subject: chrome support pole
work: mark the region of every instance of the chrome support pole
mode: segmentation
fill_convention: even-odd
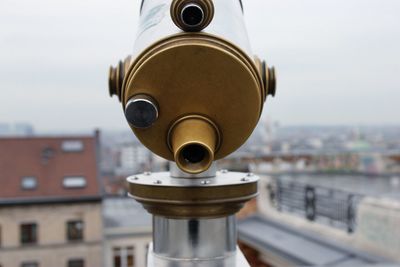
[[[158,216],[153,216],[153,239],[154,253],[159,256],[167,258],[182,259],[188,260],[193,259],[205,260],[214,259],[219,259],[229,257],[236,252],[236,244],[237,240],[236,233],[236,221],[234,215],[226,217],[213,219],[171,219]]]
[[[153,215],[153,242],[149,248],[148,254],[147,267],[249,267],[249,265],[241,252],[237,247],[237,238],[236,219],[234,215],[218,218],[203,218],[181,219],[162,217],[164,216]],[[200,179],[216,177],[216,169],[215,162],[208,172],[198,175],[190,175],[183,172],[172,162],[170,165],[170,175],[172,179],[175,179],[175,183],[179,183],[179,179],[182,179],[182,184],[188,183],[187,179]]]
[[[153,242],[148,251],[148,267],[249,267],[249,265],[241,252],[237,247],[237,240],[236,219],[234,215],[226,217],[211,219],[171,219],[159,216],[153,216]]]

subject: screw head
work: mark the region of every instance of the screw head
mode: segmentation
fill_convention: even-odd
[[[159,185],[162,184],[162,181],[160,180],[158,180],[153,183]]]
[[[209,180],[204,180],[202,181],[201,182],[202,185],[207,185],[211,183]]]

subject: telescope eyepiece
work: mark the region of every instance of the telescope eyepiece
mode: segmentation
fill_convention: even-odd
[[[171,149],[174,155],[175,162],[180,169],[187,173],[194,174],[202,173],[208,170],[214,160],[214,154],[218,147],[219,143],[219,133],[212,122],[207,119],[200,116],[188,116],[181,119],[174,123],[169,134]]]
[[[203,10],[202,7],[197,4],[191,3],[185,5],[182,9],[181,14],[181,20],[189,30],[192,27],[197,27],[203,23],[204,19],[204,15],[205,15]]]
[[[194,164],[202,162],[207,156],[209,154],[207,150],[202,146],[198,144],[191,144],[189,145],[188,145],[182,149],[182,156],[185,161],[190,164]]]

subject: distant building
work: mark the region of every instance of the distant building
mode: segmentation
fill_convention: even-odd
[[[97,136],[81,136],[49,138],[0,138],[0,267],[103,267],[102,250],[102,233],[101,192],[97,168],[98,140]]]
[[[0,136],[9,136],[28,137],[33,136],[34,132],[33,126],[31,124],[25,123],[16,123],[14,124],[0,123]]]
[[[103,201],[104,238],[104,266],[111,267],[142,267],[146,266],[146,259],[148,246],[152,239],[152,220],[150,214],[147,213],[139,203],[132,199],[126,198],[108,198]]]
[[[148,149],[141,145],[137,143],[131,144],[121,144],[118,148],[118,164],[115,171],[116,175],[131,175],[135,173],[142,172],[145,170],[149,170],[151,162],[151,157],[152,157],[151,153]]]

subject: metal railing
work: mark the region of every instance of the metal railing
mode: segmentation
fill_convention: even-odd
[[[343,190],[319,186],[307,184],[295,181],[283,179],[277,177],[273,183],[268,185],[269,195],[271,201],[278,211],[295,214],[305,218],[310,221],[313,221],[325,224],[345,230],[349,233],[354,232],[356,227],[356,213],[358,204],[364,196]]]

